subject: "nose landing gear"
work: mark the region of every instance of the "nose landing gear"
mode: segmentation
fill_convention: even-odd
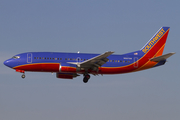
[[[23,73],[21,77],[24,79],[25,77],[25,73]]]
[[[25,77],[25,71],[23,70],[16,69],[16,73],[17,72],[23,73],[21,77],[24,79]]]
[[[90,75],[89,74],[85,74],[83,80],[84,83],[87,83],[90,78]]]

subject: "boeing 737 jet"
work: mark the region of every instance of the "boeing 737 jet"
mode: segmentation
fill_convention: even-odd
[[[58,78],[67,79],[72,79],[82,74],[84,77],[82,82],[87,83],[90,78],[90,74],[95,75],[102,74],[100,75],[107,74],[118,74],[125,73],[134,72],[151,68],[163,65],[165,64],[167,58],[176,53],[172,53],[174,52],[163,55],[162,56],[166,41],[169,31],[170,27],[161,27],[149,41],[139,50],[121,55],[113,54],[115,52],[109,51],[102,54],[95,54],[77,53],[73,53],[51,52],[30,52],[18,54],[9,59],[4,62],[4,65],[16,70],[16,72],[18,72],[22,73],[22,78],[25,78],[25,73],[26,71],[37,72],[50,72],[54,73],[55,71],[57,79]]]

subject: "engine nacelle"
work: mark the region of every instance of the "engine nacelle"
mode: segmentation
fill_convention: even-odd
[[[65,63],[60,63],[59,70],[59,72],[66,73],[76,73],[76,65]]]
[[[73,74],[71,73],[56,73],[56,77],[58,78],[67,79],[73,79]]]

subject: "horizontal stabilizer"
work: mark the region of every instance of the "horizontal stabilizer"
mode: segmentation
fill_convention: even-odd
[[[174,54],[176,53],[173,52],[171,53],[170,53],[160,56],[153,58],[150,59],[150,61],[158,62],[164,60],[165,60]]]

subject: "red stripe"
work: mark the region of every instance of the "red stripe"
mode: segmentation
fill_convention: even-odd
[[[43,72],[59,72],[59,63],[40,63],[38,64],[28,64],[15,67],[12,69],[15,69],[27,71]]]

